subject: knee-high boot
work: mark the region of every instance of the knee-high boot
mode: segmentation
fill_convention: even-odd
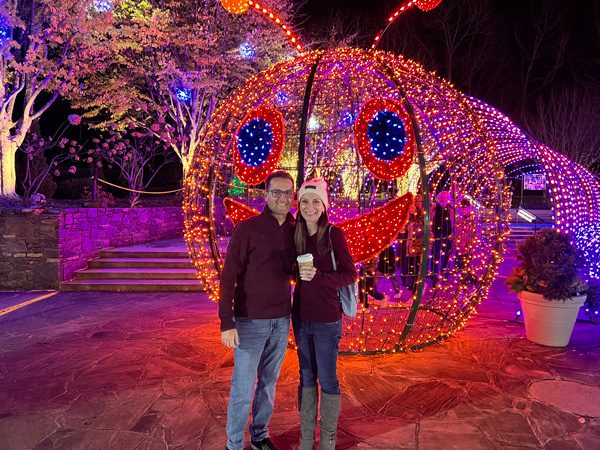
[[[321,405],[320,434],[320,438],[318,450],[331,450],[335,449],[337,428],[341,407],[341,395],[329,395],[321,392],[320,407]]]
[[[299,407],[301,422],[301,427],[300,450],[314,450],[315,442],[315,432],[317,420],[318,396],[316,387],[301,387],[299,390]]]

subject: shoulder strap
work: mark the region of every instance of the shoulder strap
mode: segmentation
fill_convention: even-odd
[[[332,249],[331,251],[331,255],[333,268],[334,271],[337,271],[336,263],[334,254],[333,247],[331,240],[331,230],[332,226],[330,225],[328,230],[329,236],[329,243]]]

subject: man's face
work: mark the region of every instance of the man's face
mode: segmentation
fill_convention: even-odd
[[[274,214],[285,216],[290,210],[292,205],[294,189],[292,182],[286,178],[273,178],[270,182],[267,188],[266,198],[269,208]],[[280,194],[279,198],[276,198],[276,194]],[[293,195],[285,195],[290,193]]]

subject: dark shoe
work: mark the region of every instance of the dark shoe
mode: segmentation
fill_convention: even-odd
[[[278,450],[270,440],[269,438],[266,438],[260,441],[255,441],[251,440],[251,448],[254,450]]]

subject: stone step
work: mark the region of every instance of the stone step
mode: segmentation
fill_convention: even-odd
[[[198,280],[196,268],[181,268],[177,269],[161,268],[141,268],[137,269],[129,268],[100,268],[98,269],[86,269],[76,272],[76,279],[80,280],[105,279],[129,279],[127,280],[140,279],[167,280],[167,279]]]
[[[60,283],[60,291],[101,291],[124,292],[200,292],[204,291],[204,285],[198,280],[132,280],[117,279],[113,280],[77,280]]]
[[[532,233],[511,233],[508,237],[509,240],[520,240],[532,235],[534,234]]]
[[[181,259],[182,258],[189,259],[189,252],[185,250],[175,249],[159,249],[155,250],[149,249],[138,250],[127,248],[117,248],[113,249],[102,250],[98,253],[100,258],[177,258]]]
[[[161,268],[184,269],[194,268],[194,265],[190,262],[188,258],[99,258],[88,262],[88,268],[92,269],[107,268]]]

